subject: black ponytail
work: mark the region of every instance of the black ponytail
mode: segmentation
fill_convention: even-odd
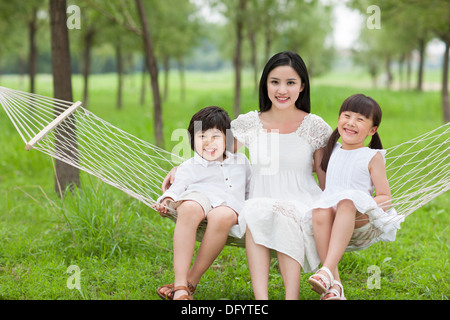
[[[331,155],[335,145],[340,137],[340,134],[337,128],[336,128],[330,136],[326,145],[324,148],[323,152],[322,159],[320,166],[323,171],[326,172]]]
[[[374,132],[376,133],[373,135],[369,144],[368,147],[372,149],[383,149],[381,140],[379,135],[378,132]]]

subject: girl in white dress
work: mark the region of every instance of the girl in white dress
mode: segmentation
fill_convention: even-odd
[[[322,192],[313,175],[313,161],[316,165],[319,183],[324,186],[324,176],[318,165],[320,164],[321,149],[326,143],[333,129],[318,116],[310,113],[309,79],[306,67],[300,56],[291,52],[282,52],[271,58],[264,68],[260,82],[260,110],[241,115],[231,123],[231,128],[236,139],[248,148],[252,166],[252,176],[250,184],[250,194],[239,217],[239,225],[247,225],[246,240],[246,251],[255,299],[268,299],[268,281],[271,255],[270,250],[276,250],[280,269],[285,287],[285,299],[299,299],[300,273],[301,267],[307,272],[315,271],[320,262],[312,234],[303,233],[303,229],[311,229],[312,221],[303,219],[304,214],[319,198]]]
[[[332,134],[324,150],[321,166],[322,170],[326,172],[326,187],[319,201],[314,206],[312,212],[313,230],[318,252],[323,263],[322,269],[308,279],[313,290],[322,295],[321,299],[332,300],[345,299],[343,287],[340,281],[337,266],[345,251],[358,250],[363,249],[378,241],[394,241],[400,222],[405,218],[397,215],[394,209],[389,210],[391,195],[385,168],[385,154],[377,130],[381,120],[382,112],[377,102],[371,98],[361,94],[357,94],[346,99],[342,105],[339,113],[338,126]],[[368,148],[363,145],[368,136],[372,137]],[[340,136],[342,144],[337,143]],[[310,211],[304,218],[309,217]],[[376,194],[372,197],[375,188]]]

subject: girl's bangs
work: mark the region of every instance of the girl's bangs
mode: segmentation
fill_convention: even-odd
[[[355,95],[346,99],[343,103],[339,112],[340,115],[343,112],[348,111],[357,113],[361,114],[367,118],[371,119],[376,106],[377,105],[365,96],[363,95]]]

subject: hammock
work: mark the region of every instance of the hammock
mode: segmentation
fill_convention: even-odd
[[[25,144],[27,150],[34,149],[67,163],[97,177],[106,183],[119,189],[150,207],[161,194],[161,184],[168,171],[186,159],[140,139],[112,125],[81,106],[80,102],[75,103],[0,87],[0,102]],[[386,160],[386,167],[392,194],[392,205],[398,213],[392,218],[401,220],[450,188],[450,122],[433,130],[406,142],[387,149]],[[226,245],[244,246],[244,238],[240,239],[229,236]],[[198,227],[197,240],[201,242],[206,226],[206,220]],[[176,213],[172,212],[168,216],[172,221],[176,221]]]

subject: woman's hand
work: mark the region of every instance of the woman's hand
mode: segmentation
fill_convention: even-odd
[[[167,191],[173,183],[175,179],[175,175],[177,168],[178,167],[173,167],[175,168],[172,168],[164,179],[161,188],[163,193]]]

